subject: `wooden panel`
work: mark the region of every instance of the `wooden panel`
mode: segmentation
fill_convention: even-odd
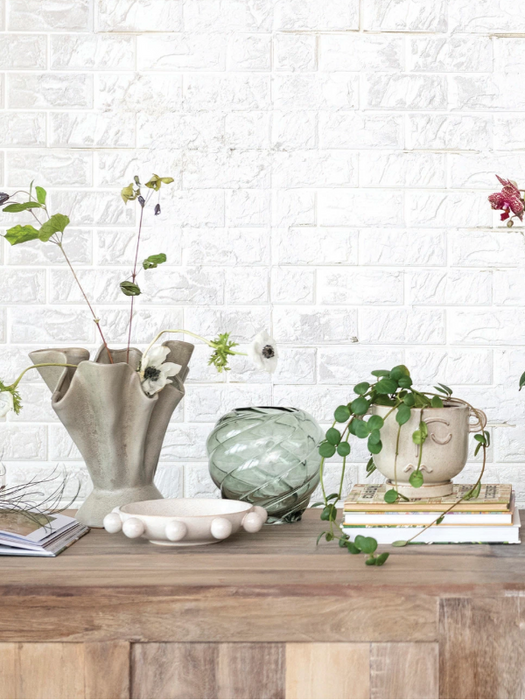
[[[132,698],[203,698],[284,698],[284,646],[279,644],[249,644],[150,643],[132,645]]]
[[[308,699],[313,698],[369,698],[369,644],[333,643],[292,643],[286,645],[286,697],[291,699],[300,698]]]
[[[440,697],[445,698],[525,698],[525,654],[524,633],[520,628],[520,597],[460,599],[444,599],[440,601]]]
[[[439,651],[437,643],[377,643],[371,645],[370,658],[370,698],[387,698],[422,699],[439,697]]]
[[[131,656],[131,698],[164,698],[168,699],[179,698],[200,698],[204,699],[217,697],[218,645],[201,643],[150,643],[146,644],[133,644]]]
[[[284,698],[285,686],[285,649],[283,644],[236,644],[227,643],[219,645],[218,684],[218,698]],[[251,624],[248,617],[246,624]]]
[[[19,675],[18,666],[18,645],[14,643],[0,643],[0,698],[3,700],[17,697],[17,680]]]
[[[437,637],[438,607],[436,598],[416,595],[402,596],[386,591],[383,597],[367,603],[366,592],[359,596],[348,593],[342,584],[333,595],[326,594],[296,595],[287,587],[251,590],[247,596],[223,587],[192,589],[186,594],[168,589],[152,593],[145,589],[122,588],[108,591],[77,589],[75,596],[66,588],[48,595],[36,588],[33,596],[0,596],[0,641],[81,641],[138,640],[146,642],[299,642],[312,638],[313,630],[317,642],[409,641],[435,641]]]
[[[19,649],[19,663],[18,698],[84,698],[84,650],[82,644],[20,644]]]
[[[126,642],[107,642],[105,643],[84,643],[84,666],[85,688],[85,698],[95,699],[102,698],[113,699],[130,698],[130,644]]]
[[[0,698],[129,698],[129,644],[125,643],[108,644],[25,643],[21,644],[0,644]]]

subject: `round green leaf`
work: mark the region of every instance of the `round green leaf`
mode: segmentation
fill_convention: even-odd
[[[332,457],[335,454],[336,450],[335,446],[327,442],[322,442],[319,447],[319,453],[321,457],[328,458]]]
[[[384,497],[384,501],[387,503],[391,504],[397,501],[398,495],[397,491],[394,489],[390,489],[385,493]]]
[[[370,566],[371,565],[376,565],[376,558],[372,556],[367,559],[366,558],[365,564]]]
[[[368,426],[370,430],[379,430],[383,427],[384,423],[384,421],[382,417],[378,415],[373,415],[369,418],[368,422]]]
[[[354,387],[354,392],[357,394],[362,395],[366,394],[366,393],[370,387],[370,384],[367,382],[363,382],[361,383],[360,383]]]
[[[350,408],[352,412],[356,415],[363,415],[367,412],[370,405],[370,402],[365,399],[365,398],[361,396],[350,403]]]
[[[382,394],[390,394],[395,393],[398,387],[398,383],[395,380],[385,377],[380,379],[376,385],[376,389],[377,393]]]
[[[363,553],[368,554],[373,554],[377,548],[378,544],[374,538],[370,537],[365,537],[361,535],[357,535],[354,541],[356,545]]]
[[[404,397],[403,401],[407,406],[412,407],[414,406],[416,402],[415,398],[413,394],[409,393]]]
[[[382,450],[382,442],[380,441],[376,443],[371,443],[369,438],[367,446],[370,453],[374,455],[379,454]]]
[[[398,547],[403,547],[407,545],[408,543],[407,541],[403,540],[397,540],[392,543],[393,546]]]
[[[371,431],[369,438],[369,443],[373,444],[377,444],[380,442],[381,438],[380,431],[376,429],[375,429]]]
[[[345,441],[340,443],[337,447],[337,452],[340,456],[344,457],[349,455],[351,450],[350,444]]]
[[[124,295],[129,296],[137,296],[141,294],[141,291],[138,285],[128,281],[125,281],[120,284],[120,288]]]
[[[384,552],[376,557],[376,564],[377,566],[381,566],[385,563],[389,556],[389,552]]]
[[[399,406],[396,415],[396,419],[397,423],[401,426],[408,422],[411,416],[411,408],[404,403]]]
[[[350,417],[350,411],[347,405],[341,405],[336,408],[334,413],[334,417],[337,422],[343,423],[347,421]]]
[[[407,389],[411,387],[413,383],[412,379],[408,376],[402,376],[396,381],[398,381],[398,385],[402,388],[406,388]]]
[[[443,408],[443,403],[442,399],[438,396],[433,396],[431,400],[431,407],[434,408]]]
[[[332,445],[338,445],[341,439],[341,435],[340,431],[335,428],[329,428],[326,433],[326,440]]]
[[[389,376],[390,375],[390,371],[388,370],[375,370],[370,373],[374,376],[379,377]]]
[[[352,422],[352,425],[354,430],[354,434],[359,438],[364,438],[368,436],[369,432],[369,428],[367,422],[357,419]]]
[[[355,544],[351,542],[346,542],[346,546],[349,552],[353,554],[359,554],[362,552],[361,551]]]
[[[424,482],[424,481],[422,472],[418,469],[411,474],[409,478],[409,481],[412,487],[417,488],[421,488]]]

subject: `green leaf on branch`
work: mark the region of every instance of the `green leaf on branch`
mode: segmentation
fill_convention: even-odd
[[[31,202],[19,203],[14,203],[7,206],[3,208],[3,212],[10,213],[18,213],[23,211],[30,210],[36,208],[41,208],[42,205],[38,202],[30,201]]]
[[[139,286],[134,283],[127,281],[125,281],[120,284],[120,288],[124,295],[132,297],[140,295],[141,293]]]
[[[334,536],[331,532],[326,532],[325,537],[326,541],[329,542],[333,540]]]
[[[35,189],[37,197],[37,201],[43,206],[45,205],[46,201],[47,193],[45,189],[41,187],[37,186],[36,187]]]
[[[367,446],[369,451],[372,455],[376,455],[380,453],[382,450],[383,446],[381,441],[380,441],[376,443],[371,443],[369,438]]]
[[[408,422],[411,416],[411,410],[409,406],[404,403],[399,406],[396,415],[396,419],[397,423],[401,426]]]
[[[481,487],[481,483],[478,483],[464,496],[464,500],[470,500],[478,498],[480,493]]]
[[[341,435],[340,431],[335,428],[329,428],[326,432],[326,440],[332,445],[338,445],[341,439]]]
[[[346,422],[350,417],[350,409],[345,405],[341,405],[336,408],[334,413],[334,417],[337,422],[342,423]]]
[[[443,521],[445,516],[443,515],[441,515],[436,521],[435,525],[440,525]]]
[[[382,566],[387,560],[389,556],[389,552],[384,552],[376,557],[376,566]]]
[[[325,531],[322,531],[317,538],[316,543],[316,547],[319,543],[319,542],[323,536],[324,534],[325,536]]]
[[[399,547],[403,547],[407,545],[409,543],[405,540],[397,540],[392,543],[392,546]]]
[[[374,538],[370,537],[366,537],[359,535],[355,537],[354,543],[363,553],[368,554],[372,554],[376,551],[378,544]]]
[[[337,516],[337,510],[334,504],[326,505],[321,514],[321,520],[326,521],[332,521],[336,520]]]
[[[362,552],[361,551],[354,543],[349,541],[345,545],[348,551],[352,554],[359,554]]]
[[[398,387],[398,382],[390,378],[384,377],[378,381],[375,387],[377,393],[382,394],[391,394],[395,393]]]
[[[519,382],[519,389],[521,392],[521,390],[525,384],[525,371],[521,376]]]
[[[372,556],[367,559],[366,558],[365,564],[369,566],[372,565],[376,565],[376,557]]]
[[[364,415],[368,410],[370,406],[370,402],[365,399],[365,398],[361,396],[350,403],[350,410],[356,415]]]
[[[438,396],[433,396],[431,400],[431,407],[434,408],[443,408],[443,403],[442,399]]]
[[[121,196],[126,205],[128,201],[132,201],[136,199],[140,193],[140,189],[135,189],[132,182],[131,184],[125,187],[121,191]]]
[[[411,474],[409,478],[409,482],[413,488],[419,488],[423,486],[424,481],[422,472],[418,469]]]
[[[384,425],[384,421],[382,417],[378,415],[373,415],[369,418],[368,422],[368,426],[370,430],[381,430],[381,429]]]
[[[334,499],[339,499],[339,493],[333,493],[326,497],[327,502],[328,501]]]
[[[448,386],[441,383],[438,384],[438,385],[434,387],[435,389],[441,393],[445,394],[446,396],[450,396],[453,394],[453,390],[449,387]]]
[[[335,454],[336,450],[335,446],[327,442],[322,442],[319,446],[318,450],[321,457],[326,458],[330,458]]]
[[[421,421],[419,425],[419,429],[413,432],[412,437],[413,442],[418,445],[422,445],[428,437],[428,428],[425,422]]]
[[[17,225],[7,230],[5,237],[8,242],[12,245],[16,245],[22,243],[37,239],[39,238],[39,231],[30,225],[21,226]]]
[[[354,433],[357,437],[362,439],[367,437],[369,434],[369,428],[367,422],[360,419],[355,419],[352,423]]]
[[[345,441],[342,441],[337,447],[337,452],[340,456],[345,457],[349,455],[351,450],[351,447],[349,443]]]
[[[403,399],[404,404],[408,406],[409,407],[414,407],[416,402],[416,400],[414,394],[410,393],[408,393]]]
[[[388,370],[375,370],[371,372],[372,375],[378,377],[387,377],[390,375],[390,371]]]
[[[366,475],[368,476],[373,473],[376,469],[376,466],[374,462],[373,457],[371,457],[368,461],[366,467]]]
[[[143,262],[143,267],[145,270],[157,268],[159,264],[165,263],[167,260],[167,256],[162,253],[160,254],[152,255],[147,258]]]
[[[372,430],[368,439],[369,444],[378,444],[381,440],[381,439],[380,431],[376,429],[373,430]]]
[[[41,227],[39,231],[39,239],[44,242],[47,242],[51,237],[53,235],[58,232],[64,232],[66,226],[70,223],[70,219],[65,215],[57,213],[51,216]]]
[[[366,394],[366,393],[370,387],[370,384],[367,382],[363,382],[361,383],[360,383],[354,387],[354,392],[357,394],[362,395]]]
[[[413,383],[412,379],[408,376],[401,376],[398,381],[399,387],[407,389],[411,387]]]
[[[396,502],[398,498],[398,493],[395,489],[391,489],[387,491],[386,492],[384,496],[384,501],[387,503],[392,504]]]

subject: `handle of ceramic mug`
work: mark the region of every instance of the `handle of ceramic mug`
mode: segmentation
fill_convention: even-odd
[[[469,419],[474,419],[474,422],[469,422],[469,432],[471,433],[483,431],[485,429],[488,420],[486,414],[481,410],[470,407],[469,412]]]

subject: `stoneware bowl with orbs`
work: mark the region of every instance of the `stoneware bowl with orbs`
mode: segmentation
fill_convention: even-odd
[[[133,503],[116,508],[104,518],[104,529],[112,534],[122,531],[129,539],[144,538],[157,545],[176,546],[193,546],[215,543],[225,539],[237,532],[242,526],[248,533],[257,533],[268,517],[264,508],[240,501],[212,499],[181,499],[152,500]]]

